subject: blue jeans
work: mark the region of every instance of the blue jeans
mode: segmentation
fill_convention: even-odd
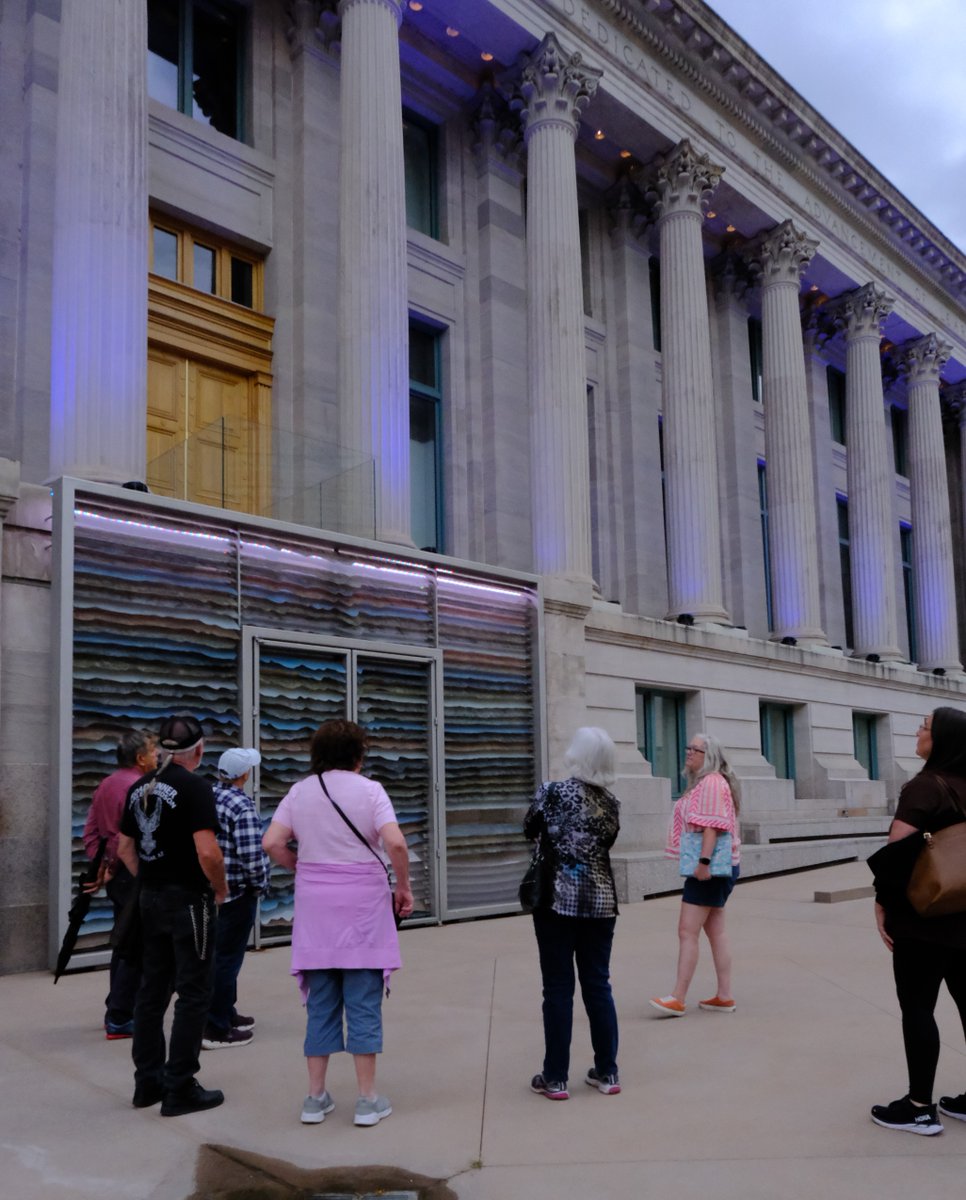
[[[140,979],[140,968],[120,956],[116,948],[112,953],[109,972],[110,982],[109,993],[105,1001],[105,1024],[122,1025],[132,1020],[136,995]],[[113,907],[114,923],[118,923],[134,886],[134,877],[119,863],[115,874],[105,887]]]
[[[215,958],[212,999],[208,1015],[208,1025],[220,1033],[226,1033],[232,1026],[237,995],[237,979],[244,961],[248,941],[254,922],[257,904],[257,895],[247,893],[236,899],[224,903],[219,907],[215,943]]]
[[[178,1092],[188,1086],[198,1071],[202,1035],[210,1001],[215,932],[215,908],[212,896],[170,885],[157,888],[142,887],[140,901],[143,936],[142,977],[135,1004],[132,1052],[137,1086],[161,1086],[165,1092]],[[163,1021],[172,994],[177,992],[167,1056]]]
[[[383,972],[379,969],[319,969],[302,972],[308,989],[307,1007],[307,1026],[304,1047],[304,1056],[324,1056],[345,1050],[352,1054],[372,1054],[382,1052],[382,1028],[381,1009],[383,989]],[[347,1031],[345,1038],[343,1031],[343,1013]]]
[[[545,1043],[543,1074],[548,1081],[565,1082],[568,1078],[575,984],[575,960],[584,1005],[589,1021],[595,1068],[600,1076],[617,1074],[618,1022],[609,979],[609,964],[616,918],[590,918],[562,916],[549,909],[535,909],[533,914],[543,985],[543,1016]]]

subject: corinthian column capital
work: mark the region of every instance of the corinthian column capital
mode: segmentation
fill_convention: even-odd
[[[897,348],[896,353],[898,365],[910,384],[925,382],[939,383],[940,374],[951,353],[952,348],[949,344],[941,341],[935,333],[930,333],[920,338],[906,343]]]
[[[519,169],[523,146],[519,124],[511,114],[507,102],[491,81],[487,80],[482,85],[475,108],[470,118],[470,127],[473,138],[473,148],[481,167],[496,161],[514,169]]]
[[[881,323],[892,310],[895,300],[874,283],[869,283],[838,298],[825,307],[826,315],[838,329],[843,329],[848,340],[863,337],[881,337]]]
[[[688,139],[683,139],[668,155],[660,156],[654,163],[655,170],[649,193],[655,200],[658,219],[679,211],[690,212],[700,215],[704,205],[710,198],[719,183],[725,167],[712,163],[708,154],[697,154]]]
[[[790,218],[759,238],[746,249],[745,256],[750,268],[763,286],[780,282],[798,285],[801,275],[817,250],[818,242],[796,228]]]
[[[513,74],[504,77],[503,86],[509,91],[512,107],[519,112],[527,143],[535,128],[548,124],[563,125],[576,139],[581,113],[594,95],[603,71],[584,65],[581,53],[568,54],[553,33],[548,33],[532,55],[524,56]]]
[[[336,12],[336,0],[285,0],[284,10],[288,23],[285,30],[291,56],[295,58],[303,51],[321,46],[328,50],[338,36],[339,21]]]

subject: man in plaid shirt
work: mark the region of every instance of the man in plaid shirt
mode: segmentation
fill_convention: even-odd
[[[254,803],[243,789],[253,767],[260,763],[260,752],[250,748],[233,748],[222,753],[218,765],[218,781],[213,785],[221,831],[217,837],[224,856],[228,895],[219,910],[217,923],[213,991],[202,1047],[207,1050],[244,1046],[253,1039],[254,1018],[240,1016],[236,1010],[237,982],[255,917],[258,897],[267,893],[269,882],[269,861],[261,847],[263,830]]]

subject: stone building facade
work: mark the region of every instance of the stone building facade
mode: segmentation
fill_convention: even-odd
[[[965,570],[966,257],[700,0],[163,0],[12,0],[0,8],[0,503],[3,582],[0,594],[0,970],[37,966],[62,927],[79,785],[73,646],[80,617],[66,603],[71,517],[50,490],[62,478],[112,485],[145,480],[160,501],[102,487],[93,496],[135,524],[249,520],[247,530],[381,553],[405,570],[463,571],[481,587],[535,596],[530,779],[559,770],[571,730],[584,723],[606,726],[620,748],[624,827],[618,855],[621,889],[633,900],[648,888],[688,734],[703,729],[721,738],[743,783],[746,816],[802,821],[885,810],[915,766],[915,731],[924,712],[964,698]],[[492,870],[463,905],[428,877],[428,918],[512,907],[513,871]],[[220,737],[258,736],[256,716],[239,708]],[[438,852],[453,813],[444,795],[431,822]],[[111,723],[105,723],[91,764],[109,766]],[[116,722],[146,714],[119,701]],[[446,738],[432,749],[445,775]]]

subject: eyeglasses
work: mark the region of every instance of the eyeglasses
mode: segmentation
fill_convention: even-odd
[[[686,753],[696,753],[705,754],[705,748],[698,746],[688,745],[686,748]]]
[[[931,715],[923,718],[919,728],[922,731],[931,732]]]

